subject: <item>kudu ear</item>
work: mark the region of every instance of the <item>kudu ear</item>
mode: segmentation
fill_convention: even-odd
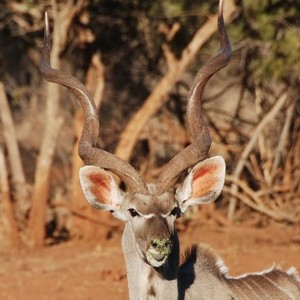
[[[223,158],[219,156],[216,156],[205,160],[199,163],[195,166],[193,168],[182,184],[178,188],[176,191],[176,197],[179,203],[182,213],[184,213],[190,206],[199,204],[208,203],[214,201],[219,195],[223,187],[225,178],[225,172],[226,166]]]
[[[125,215],[120,210],[122,205],[123,197],[122,193],[112,175],[108,172],[101,168],[94,166],[85,166],[80,169],[79,174],[80,181],[83,192],[87,200],[91,206],[99,210],[111,211],[114,216],[119,219],[126,221]]]

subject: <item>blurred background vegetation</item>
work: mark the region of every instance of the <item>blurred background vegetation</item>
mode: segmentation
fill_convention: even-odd
[[[20,183],[13,176],[13,167],[5,135],[4,116],[0,121],[0,143],[7,171],[8,200],[11,204],[12,218],[7,219],[7,206],[1,208],[0,218],[1,230],[9,236],[14,229],[18,240],[26,244],[39,244],[50,243],[74,237],[84,238],[102,230],[106,236],[116,224],[108,215],[99,223],[96,213],[88,208],[78,190],[74,193],[75,176],[78,166],[74,168],[76,135],[75,122],[78,105],[65,89],[60,89],[56,107],[49,115],[49,99],[53,85],[48,90],[38,71],[38,67],[43,39],[44,11],[48,10],[54,42],[57,47],[56,66],[74,75],[89,86],[93,94],[98,88],[102,91],[99,97],[99,112],[101,127],[99,145],[113,153],[118,148],[120,137],[126,129],[126,125],[139,110],[170,66],[166,60],[165,45],[175,60],[180,60],[183,52],[196,33],[217,11],[218,1],[165,0],[155,1],[129,0],[81,0],[75,1],[5,0],[0,3],[0,80],[4,86],[1,97],[6,96],[13,119],[15,138],[20,154],[24,177]],[[227,29],[233,48],[233,54],[230,64],[209,82],[203,100],[204,113],[210,128],[213,142],[211,155],[222,154],[228,165],[228,174],[223,195],[211,208],[193,212],[185,218],[184,224],[202,215],[211,218],[225,226],[227,222],[263,224],[271,219],[291,223],[299,223],[300,219],[300,103],[299,99],[300,61],[300,0],[254,0],[234,1],[228,0],[234,7]],[[161,166],[188,143],[189,138],[184,126],[186,98],[193,77],[199,68],[218,51],[219,43],[215,33],[204,45],[178,79],[156,113],[147,120],[128,158],[131,162],[147,179],[152,180],[157,176]],[[35,211],[39,214],[45,210],[40,241],[36,242],[36,232],[31,233],[30,219],[34,218],[34,204],[35,184],[41,176],[37,171],[47,127],[53,120],[57,125],[57,137],[52,140],[53,153],[49,155],[47,184],[43,191],[45,205]],[[17,190],[21,185],[25,186],[23,194],[17,196]],[[7,191],[3,177],[1,191]]]

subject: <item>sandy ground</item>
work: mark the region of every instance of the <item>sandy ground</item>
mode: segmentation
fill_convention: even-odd
[[[0,299],[10,300],[45,299],[65,300],[105,299],[109,300],[128,299],[126,275],[121,247],[121,231],[116,233],[107,241],[73,241],[37,250],[21,250],[14,252],[7,250],[0,251]],[[210,224],[201,224],[193,223],[185,230],[180,233],[181,246],[182,250],[192,243],[206,243],[218,251],[228,267],[232,275],[248,272],[258,271],[270,267],[275,261],[284,269],[294,266],[300,271],[300,226],[290,226],[274,223],[263,228],[255,228],[243,225],[222,227]]]

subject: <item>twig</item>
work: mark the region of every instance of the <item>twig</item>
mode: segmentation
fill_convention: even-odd
[[[253,174],[251,174],[261,182],[259,183],[263,183],[264,181],[264,177],[258,162],[255,154],[253,153],[249,155],[249,159],[252,167],[253,169]]]
[[[298,219],[292,216],[285,214],[286,215],[279,214],[274,211],[269,209],[263,205],[264,206],[260,206],[251,201],[247,196],[235,190],[232,190],[230,187],[224,186],[223,190],[227,193],[237,198],[248,206],[255,210],[275,219],[273,220],[282,221],[288,221],[292,223],[295,223],[299,221]]]
[[[285,121],[279,140],[278,145],[276,149],[275,156],[273,163],[271,174],[272,174],[272,178],[274,177],[275,173],[276,172],[280,162],[281,156],[283,155],[285,142],[287,141],[290,127],[293,119],[293,116],[295,112],[295,106],[296,104],[294,100],[290,105],[287,110]]]
[[[246,146],[243,151],[235,169],[233,173],[233,177],[239,178],[239,177],[243,170],[247,159],[252,150],[255,146],[259,134],[270,121],[273,120],[276,115],[280,110],[283,106],[287,99],[288,93],[286,90],[279,98],[275,103],[271,109],[264,117],[256,127],[253,133],[251,138]],[[228,215],[227,216],[229,220],[233,220],[235,210],[237,202],[237,200],[234,196],[230,200],[228,211]],[[231,188],[231,193],[232,195],[236,194],[238,190],[238,186],[234,183],[232,183]]]
[[[258,206],[262,206],[264,205],[262,201],[258,195],[257,197],[257,195],[246,183],[239,179],[231,175],[227,175],[225,180],[235,184],[240,188],[253,199]]]
[[[164,22],[160,22],[158,29],[158,33],[159,32],[165,35],[165,37],[168,42],[172,41],[177,32],[180,30],[181,26],[179,22],[175,22],[170,29]]]
[[[104,220],[102,215],[102,219],[100,219],[89,214],[88,214],[83,210],[78,209],[67,203],[52,203],[52,207],[57,208],[64,208],[68,210],[71,214],[79,218],[110,229],[114,230],[118,230],[121,226],[119,222],[108,222],[105,218]],[[109,211],[105,213],[109,214]]]

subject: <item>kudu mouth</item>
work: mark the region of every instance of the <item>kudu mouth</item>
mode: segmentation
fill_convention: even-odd
[[[149,248],[146,253],[146,257],[147,261],[151,266],[156,267],[160,267],[165,264],[171,252],[172,248],[172,243],[170,239],[155,239],[151,241],[151,244]]]

